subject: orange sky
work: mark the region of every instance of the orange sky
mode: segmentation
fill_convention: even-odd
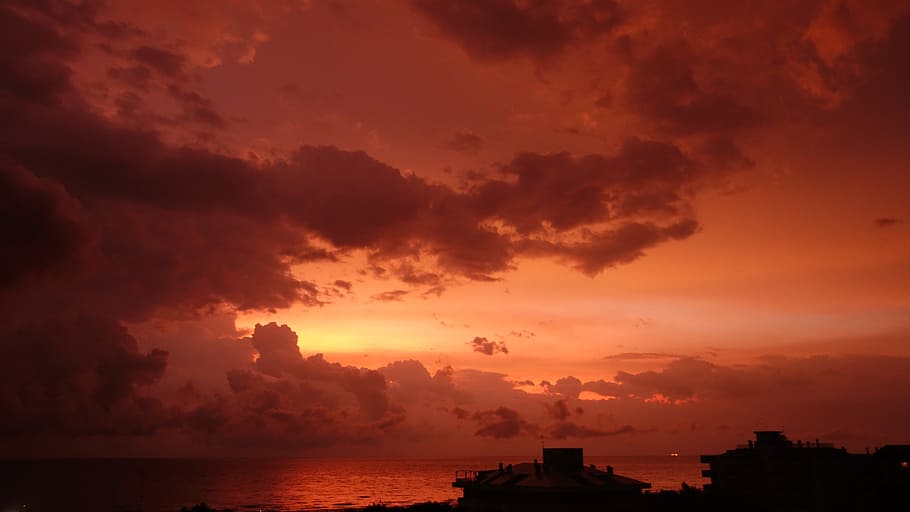
[[[22,222],[1,232],[19,251],[3,260],[0,287],[8,361],[20,366],[6,378],[0,411],[21,420],[0,432],[0,444],[18,454],[382,454],[531,453],[541,437],[606,454],[722,450],[760,426],[785,425],[791,438],[822,437],[854,449],[906,440],[910,355],[910,183],[906,53],[910,48],[910,13],[905,2],[811,1],[749,6],[721,2],[319,1],[227,2],[217,9],[201,2],[12,2],[0,7],[8,31],[0,105],[12,122],[1,143],[3,212]]]

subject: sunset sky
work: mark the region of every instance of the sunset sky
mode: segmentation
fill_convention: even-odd
[[[116,1],[8,0],[0,2],[0,235],[5,243],[0,261],[0,456],[534,455],[540,446],[581,446],[593,454],[708,453],[744,442],[755,428],[784,428],[791,439],[823,439],[854,450],[910,440],[910,8],[906,1],[727,2],[723,1],[351,0]]]

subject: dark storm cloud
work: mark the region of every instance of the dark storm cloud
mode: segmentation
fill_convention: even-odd
[[[119,209],[133,204],[150,214],[165,208],[169,214],[220,222],[247,222],[254,233],[281,226],[299,238],[277,254],[292,254],[306,247],[306,237],[312,232],[342,249],[372,248],[376,258],[394,258],[406,251],[427,251],[446,270],[476,280],[488,280],[513,266],[513,259],[522,252],[549,257],[565,257],[589,274],[612,264],[627,262],[661,241],[688,236],[694,232],[683,219],[663,226],[649,224],[591,233],[586,240],[571,244],[531,243],[523,239],[551,226],[564,230],[600,222],[651,214],[671,215],[682,208],[685,180],[681,173],[686,161],[675,148],[645,141],[630,141],[615,158],[595,154],[578,161],[567,155],[522,155],[511,166],[519,182],[490,181],[463,195],[403,174],[359,152],[352,153],[330,148],[301,148],[291,159],[260,170],[248,162],[198,149],[168,147],[151,133],[114,126],[86,112],[29,108],[14,110],[19,128],[0,147],[36,175],[59,181],[87,204],[113,201]],[[398,274],[408,282],[438,287],[437,274],[425,271],[408,271],[403,266]],[[519,229],[521,238],[512,237],[481,225],[487,219],[499,219]],[[287,273],[287,267],[278,260],[279,269]]]
[[[142,208],[108,205],[106,211],[85,211],[86,222],[95,240],[88,248],[85,258],[60,263],[73,270],[61,275],[59,279],[38,281],[0,293],[0,302],[11,313],[24,314],[28,311],[44,314],[53,314],[43,305],[50,301],[59,309],[90,310],[103,311],[124,320],[141,321],[163,309],[190,312],[215,304],[225,303],[240,309],[269,309],[299,303],[315,306],[321,304],[322,291],[312,283],[294,277],[287,269],[293,259],[281,254],[306,243],[300,234],[281,226],[257,226],[241,219],[211,215],[187,216]]]
[[[5,219],[0,228],[0,236],[6,248],[0,255],[0,289],[10,286],[30,275],[41,275],[70,266],[77,267],[85,252],[89,236],[77,202],[59,184],[38,178],[24,170],[0,165],[0,218]]]
[[[505,407],[499,407],[494,410],[487,410],[475,412],[472,416],[472,420],[479,426],[474,435],[482,437],[491,437],[497,439],[506,439],[534,433],[538,430],[537,425],[530,423],[524,419],[518,411]]]
[[[47,101],[57,92],[68,87],[71,71],[62,61],[73,57],[79,52],[79,46],[55,29],[51,24],[30,22],[9,8],[1,8],[0,14],[0,67],[3,71],[0,75],[0,89],[15,99],[29,101]]]
[[[7,436],[46,434],[69,436],[150,434],[168,421],[168,413],[159,400],[144,393],[144,389],[161,378],[167,363],[167,352],[156,350],[143,354],[138,350],[136,340],[116,321],[100,317],[76,315],[63,318],[44,319],[39,323],[26,322],[0,325],[1,350],[6,365],[0,376],[0,414],[5,418],[0,427],[0,434]]]
[[[627,100],[636,111],[653,120],[661,127],[669,132],[682,135],[704,133],[728,134],[756,125],[760,120],[759,114],[727,93],[707,90],[697,81],[691,66],[693,55],[685,53],[685,43],[661,45],[646,56],[631,62],[627,86]]]
[[[546,225],[562,231],[582,225],[651,212],[674,212],[683,204],[683,187],[690,182],[693,165],[674,145],[631,138],[624,142],[619,151],[614,155],[593,154],[576,157],[568,153],[541,154],[537,153],[523,153],[504,166],[503,171],[510,179],[506,181],[491,180],[476,186],[471,192],[477,211],[508,223],[522,233],[534,232]]]
[[[411,0],[412,7],[432,22],[442,33],[456,42],[470,55],[476,59],[489,60],[525,55],[539,59],[545,59],[559,55],[569,46],[577,41],[609,33],[622,19],[620,7],[613,0],[596,0],[592,2],[564,2],[500,0],[477,2],[466,0],[447,1],[443,0]]]

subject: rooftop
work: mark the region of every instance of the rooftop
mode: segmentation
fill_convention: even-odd
[[[581,448],[550,448],[543,451],[543,463],[537,461],[505,466],[500,465],[499,469],[479,471],[458,471],[453,486],[462,488],[509,489],[516,489],[569,492],[576,491],[638,491],[652,487],[649,483],[615,474],[610,466],[598,470],[594,465],[583,466],[583,454]]]

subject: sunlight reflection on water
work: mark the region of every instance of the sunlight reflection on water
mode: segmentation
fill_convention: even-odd
[[[457,469],[493,469],[501,459],[505,464],[530,461],[533,457],[431,459],[314,459],[310,458],[181,460],[165,459],[144,459],[0,461],[0,478],[12,484],[13,494],[9,497],[0,496],[0,507],[29,504],[29,510],[158,511],[178,511],[181,507],[203,502],[217,508],[232,508],[236,510],[326,510],[364,506],[375,503],[399,505],[428,501],[455,501],[461,491],[450,486]],[[696,457],[600,457],[585,457],[585,464],[613,465],[617,473],[651,482],[654,489],[678,489],[682,481],[701,487],[705,480],[699,475],[702,468]]]

